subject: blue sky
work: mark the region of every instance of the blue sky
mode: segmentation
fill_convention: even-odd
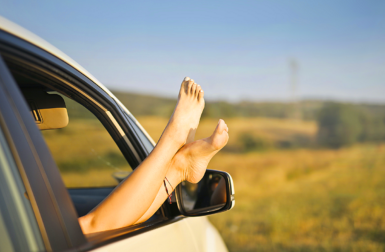
[[[182,79],[188,75],[203,87],[207,99],[246,100],[289,100],[291,96],[289,63],[290,59],[295,59],[299,66],[297,96],[302,99],[311,98],[334,99],[359,102],[385,102],[385,1],[197,1],[16,1],[0,0],[0,14],[40,36],[67,54],[83,66],[109,88],[175,97]]]

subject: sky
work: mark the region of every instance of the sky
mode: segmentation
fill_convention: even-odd
[[[255,1],[95,1],[32,1],[0,0],[0,15],[24,27],[52,44],[79,63],[110,89],[176,97],[181,82],[185,76],[191,77],[204,89],[206,99],[236,101],[244,100],[261,101],[287,101],[293,99],[329,99],[356,102],[385,103],[385,0],[345,1],[334,0],[314,1],[277,1],[273,0]],[[293,59],[298,65],[296,91],[292,92],[290,63]]]

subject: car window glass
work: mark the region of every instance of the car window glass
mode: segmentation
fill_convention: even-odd
[[[26,191],[6,142],[0,128],[0,238],[1,250],[8,251],[41,251],[45,250],[38,226],[30,203],[26,195]]]
[[[69,188],[111,187],[116,186],[121,179],[126,176],[133,170],[108,132],[96,116],[82,105],[71,99],[61,95],[65,101],[66,107],[68,112],[69,122],[67,126],[61,129],[47,130],[41,131],[44,138],[60,171],[65,184]],[[56,94],[60,94],[56,92],[49,92]]]

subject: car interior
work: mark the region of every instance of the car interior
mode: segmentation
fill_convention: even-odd
[[[31,114],[40,130],[55,130],[63,128],[67,126],[69,122],[69,119],[66,106],[63,98],[57,94],[50,94],[48,93],[54,91],[37,83],[29,82],[24,82],[25,78],[21,78],[17,75],[14,75],[15,79],[19,86],[30,108]],[[115,188],[113,187],[106,187],[104,188],[69,188],[68,190],[79,217],[83,216],[93,209],[96,206]]]

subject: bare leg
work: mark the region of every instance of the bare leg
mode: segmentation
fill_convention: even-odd
[[[228,128],[225,122],[221,119],[218,123],[213,133],[210,137],[198,140],[184,146],[177,154],[182,156],[175,160],[179,163],[175,163],[176,168],[181,169],[182,175],[182,181],[186,180],[192,183],[198,183],[202,178],[206,170],[208,164],[212,157],[227,144],[229,136],[228,133]]]
[[[225,146],[228,140],[228,128],[224,121],[220,120],[216,128],[211,136],[207,138],[195,141],[189,144],[187,144],[182,148],[177,153],[170,164],[170,167],[166,176],[174,188],[181,182],[185,180],[194,183],[199,182],[206,170],[208,164],[212,157],[221,149]],[[159,208],[164,202],[168,196],[163,185],[161,185],[159,189],[156,197],[150,208],[148,210],[136,223],[140,223],[145,221],[151,217]],[[168,187],[170,192],[172,188]]]
[[[203,98],[199,99],[200,95],[196,93],[196,85],[191,81],[183,81],[181,87],[177,105],[172,116],[157,145],[147,158],[142,162],[128,178],[118,186],[114,190],[108,197],[89,213],[78,220],[84,233],[90,233],[119,228],[134,224],[146,212],[153,202],[166,175],[172,159],[177,151],[182,147],[186,140],[191,129],[196,127],[204,106]]]

